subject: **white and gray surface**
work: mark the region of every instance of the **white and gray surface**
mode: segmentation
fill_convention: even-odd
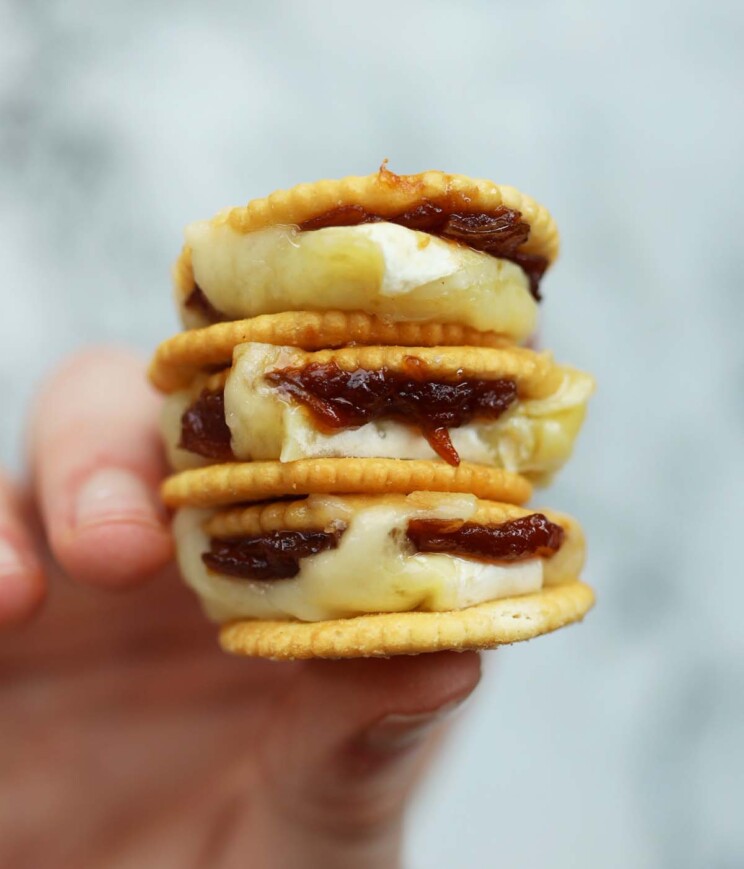
[[[175,328],[167,274],[186,222],[300,180],[373,171],[387,155],[395,172],[441,167],[519,185],[552,208],[563,230],[564,256],[545,284],[544,338],[559,356],[595,373],[600,386],[574,460],[548,499],[583,519],[592,543],[588,576],[599,590],[600,606],[582,627],[489,656],[486,682],[412,815],[408,862],[415,868],[486,866],[733,868],[744,864],[744,649],[742,572],[744,228],[744,6],[739,2],[386,2],[41,2],[0,0],[0,229],[3,269],[0,317],[1,459],[17,465],[23,408],[39,375],[69,350],[91,341],[128,341],[147,349]]]

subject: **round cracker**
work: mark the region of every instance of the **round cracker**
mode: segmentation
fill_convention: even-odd
[[[332,501],[312,497],[295,501],[279,501],[216,511],[205,523],[204,528],[208,536],[216,538],[231,538],[287,530],[321,530],[346,517],[348,510],[357,511],[383,505],[403,506],[407,504],[416,509],[434,509],[441,504],[443,493],[427,491],[411,493],[407,495],[386,493],[381,495],[347,495],[333,496]],[[466,521],[484,523],[499,523],[540,512],[508,503],[478,500],[473,515]]]
[[[449,650],[462,651],[494,648],[500,645],[523,641],[555,630],[582,619],[594,603],[594,593],[588,585],[576,580],[527,595],[487,602],[463,610],[444,612],[416,612],[377,614],[317,622],[258,620],[240,620],[226,624],[220,631],[220,644],[224,650],[234,654],[283,660],[315,658],[337,658],[379,657]]]
[[[519,399],[542,399],[553,394],[565,377],[565,367],[556,363],[549,352],[539,353],[523,347],[492,348],[488,347],[415,347],[354,345],[350,347],[315,351],[281,347],[282,361],[268,363],[263,370],[264,374],[288,368],[301,368],[312,364],[321,365],[334,364],[343,371],[352,372],[361,369],[371,371],[384,369],[411,375],[413,364],[423,363],[422,380],[459,381],[464,378],[481,379],[508,379],[516,381]],[[215,391],[224,389],[228,378],[238,362],[243,351],[251,347],[250,343],[235,347],[231,366],[213,374],[196,374],[186,388],[195,397],[204,389]]]
[[[558,254],[559,239],[557,226],[549,212],[532,198],[513,187],[497,184],[493,181],[433,170],[411,175],[397,175],[382,165],[378,172],[365,176],[352,176],[341,179],[328,179],[297,185],[287,190],[279,190],[264,198],[253,200],[245,206],[225,209],[212,219],[215,224],[226,224],[238,232],[247,233],[278,224],[298,225],[331,211],[348,206],[360,206],[370,213],[383,218],[393,217],[429,202],[444,207],[450,212],[473,213],[492,212],[501,207],[517,210],[530,226],[530,236],[519,251],[542,256],[553,262]]]
[[[483,332],[456,324],[398,322],[361,312],[326,311],[322,312],[289,312],[261,315],[253,318],[216,324],[176,334],[158,346],[149,369],[149,377],[155,387],[166,393],[185,388],[201,370],[229,366],[236,345],[251,342],[292,346],[312,351],[354,344],[378,344],[411,347],[460,346],[483,347],[505,347],[511,344],[508,338],[493,332]]]
[[[276,461],[219,464],[183,471],[166,479],[160,488],[163,501],[170,508],[186,506],[211,507],[292,496],[315,494],[373,494],[396,493],[407,494],[414,491],[436,491],[468,493],[482,499],[522,504],[531,496],[531,484],[519,475],[500,469],[464,462],[455,467],[437,461],[366,458],[312,458],[283,463]]]
[[[540,353],[521,347],[499,348],[457,346],[448,347],[352,346],[343,348],[308,352],[297,349],[297,362],[293,358],[287,367],[300,367],[311,364],[323,365],[333,363],[345,372],[384,369],[409,375],[413,365],[423,363],[422,380],[498,379],[504,378],[516,381],[520,398],[545,398],[553,392],[562,380],[563,372],[548,353]]]

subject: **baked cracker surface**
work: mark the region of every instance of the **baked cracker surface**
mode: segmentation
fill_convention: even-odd
[[[315,658],[336,658],[382,657],[450,650],[460,651],[496,648],[501,645],[524,641],[553,631],[582,619],[594,603],[594,591],[583,582],[576,580],[530,594],[483,603],[463,610],[444,612],[413,612],[377,614],[318,622],[239,620],[224,625],[220,632],[220,644],[224,650],[233,654],[284,660]]]

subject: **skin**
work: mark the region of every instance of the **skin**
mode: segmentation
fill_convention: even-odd
[[[386,867],[400,866],[402,818],[413,787],[433,755],[446,718],[476,687],[481,667],[476,653],[445,653],[380,660],[280,663],[230,658],[217,649],[214,630],[174,571],[168,519],[157,502],[156,489],[165,469],[156,428],[160,402],[145,382],[143,361],[129,352],[102,348],[77,355],[54,372],[40,392],[29,419],[29,485],[22,490],[0,475],[0,865],[4,867],[202,867]]]

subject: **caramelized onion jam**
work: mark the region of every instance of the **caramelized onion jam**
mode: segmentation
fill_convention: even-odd
[[[441,552],[468,557],[476,557],[481,560],[508,563],[534,557],[550,557],[558,551],[564,539],[564,532],[561,526],[551,522],[542,514],[536,513],[497,525],[486,525],[470,522],[457,522],[430,519],[412,520],[408,523],[407,535],[419,552]]]
[[[196,400],[184,412],[181,419],[181,437],[178,446],[193,453],[222,461],[231,461],[234,457],[231,446],[231,433],[225,419],[224,400],[224,390],[212,390],[204,389]]]
[[[207,323],[212,324],[223,322],[226,318],[224,314],[214,307],[200,287],[195,284],[194,288],[184,301],[184,306],[188,309],[200,315]]]
[[[483,379],[459,377],[453,380],[431,379],[421,359],[407,356],[403,372],[384,368],[374,370],[360,369],[345,371],[334,362],[309,364],[303,367],[272,371],[265,376],[268,382],[308,407],[319,425],[329,430],[358,427],[375,420],[386,419],[412,424],[418,427],[434,451],[449,464],[458,465],[460,460],[449,436],[448,428],[462,426],[474,418],[497,419],[517,397],[516,382],[506,379]]]
[[[218,573],[242,578],[259,579],[281,579],[295,577],[300,569],[299,560],[336,547],[343,531],[328,532],[309,530],[305,531],[276,531],[261,535],[223,540],[211,539],[210,551],[202,555],[202,560],[209,569]]]
[[[454,520],[420,519],[410,520],[407,527],[407,540],[417,552],[450,554],[497,564],[507,564],[537,557],[548,558],[557,552],[564,540],[564,531],[560,526],[550,522],[543,514],[536,513],[499,524],[481,524]],[[210,550],[201,556],[208,569],[217,573],[247,579],[270,580],[296,577],[300,569],[299,560],[338,547],[343,531],[291,531],[287,530],[230,539],[210,539]]]
[[[459,465],[460,458],[451,441],[448,430],[466,424],[475,418],[497,419],[517,399],[517,388],[514,380],[458,377],[452,380],[432,379],[420,359],[407,356],[403,372],[386,368],[345,371],[334,362],[316,363],[269,372],[266,376],[267,382],[307,407],[320,427],[329,430],[358,427],[375,420],[389,419],[417,426],[437,454],[451,465]],[[227,461],[233,458],[230,443],[230,432],[225,420],[223,391],[204,391],[184,413],[181,420],[181,447],[203,456]]]

